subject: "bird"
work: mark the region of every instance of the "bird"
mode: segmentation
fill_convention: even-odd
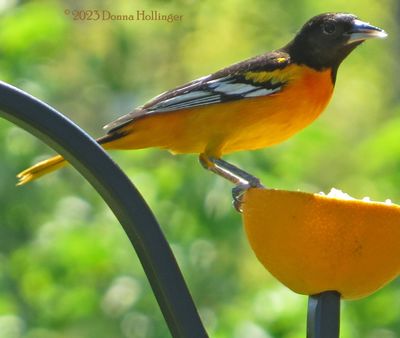
[[[234,200],[240,204],[240,196],[249,188],[263,186],[258,178],[222,159],[223,155],[239,151],[265,148],[282,142],[303,129],[315,120],[325,109],[333,94],[338,69],[343,60],[358,46],[368,39],[386,37],[387,33],[382,29],[360,20],[357,16],[349,13],[323,13],[312,18],[306,22],[290,42],[283,47],[242,61],[160,94],[141,106],[105,126],[105,135],[96,140],[105,150],[156,148],[166,149],[174,154],[191,153],[199,154],[199,161],[204,168],[221,176],[234,184],[233,192]],[[60,154],[49,159],[42,161],[18,174],[18,185],[25,184],[64,166],[66,162]]]

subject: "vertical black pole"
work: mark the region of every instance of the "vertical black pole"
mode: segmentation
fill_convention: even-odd
[[[310,296],[308,303],[307,328],[307,338],[339,338],[340,318],[340,294],[335,291],[327,291],[319,294]]]

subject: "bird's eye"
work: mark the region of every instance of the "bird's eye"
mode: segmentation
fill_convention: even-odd
[[[327,22],[323,24],[322,29],[323,33],[329,35],[333,34],[336,30],[336,26],[335,23],[331,22]]]

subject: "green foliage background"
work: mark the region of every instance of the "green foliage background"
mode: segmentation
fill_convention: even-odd
[[[226,158],[259,176],[269,187],[316,192],[339,188],[356,197],[369,196],[377,201],[389,198],[400,204],[400,165],[399,42],[400,3],[395,0],[313,0],[291,1],[265,0],[228,0],[40,1],[0,1],[0,78],[27,91],[54,106],[96,137],[102,134],[101,126],[163,91],[242,59],[282,46],[308,18],[322,12],[339,11],[355,13],[363,19],[386,29],[390,35],[387,40],[369,42],[356,50],[341,67],[333,100],[322,117],[307,129],[283,144],[264,150],[234,154]],[[169,337],[168,331],[138,260],[119,224],[95,191],[75,170],[68,168],[22,188],[15,188],[15,173],[53,152],[38,140],[3,119],[0,123],[0,338],[53,338],[114,337],[138,338]],[[239,215],[231,208],[229,184],[205,171],[199,166],[196,155],[173,156],[158,150],[143,150],[134,152],[116,152],[111,154],[135,183],[154,211],[176,255],[210,336],[217,338],[299,338],[305,336],[306,297],[295,294],[274,280],[257,261],[246,240]],[[344,303],[342,313],[342,338],[400,338],[400,283],[395,281],[368,298]],[[184,15],[181,23],[149,22],[79,22],[64,14],[65,9],[104,9],[124,14],[144,9]]]

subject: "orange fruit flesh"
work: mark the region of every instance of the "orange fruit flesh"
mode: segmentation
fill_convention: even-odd
[[[269,272],[289,288],[300,294],[310,295],[330,290],[338,291],[344,299],[354,299],[369,295],[396,277],[400,270],[400,206],[382,203],[353,200],[346,200],[315,194],[256,188],[248,190],[244,195],[243,206],[243,218],[246,231],[251,246],[259,260]]]

